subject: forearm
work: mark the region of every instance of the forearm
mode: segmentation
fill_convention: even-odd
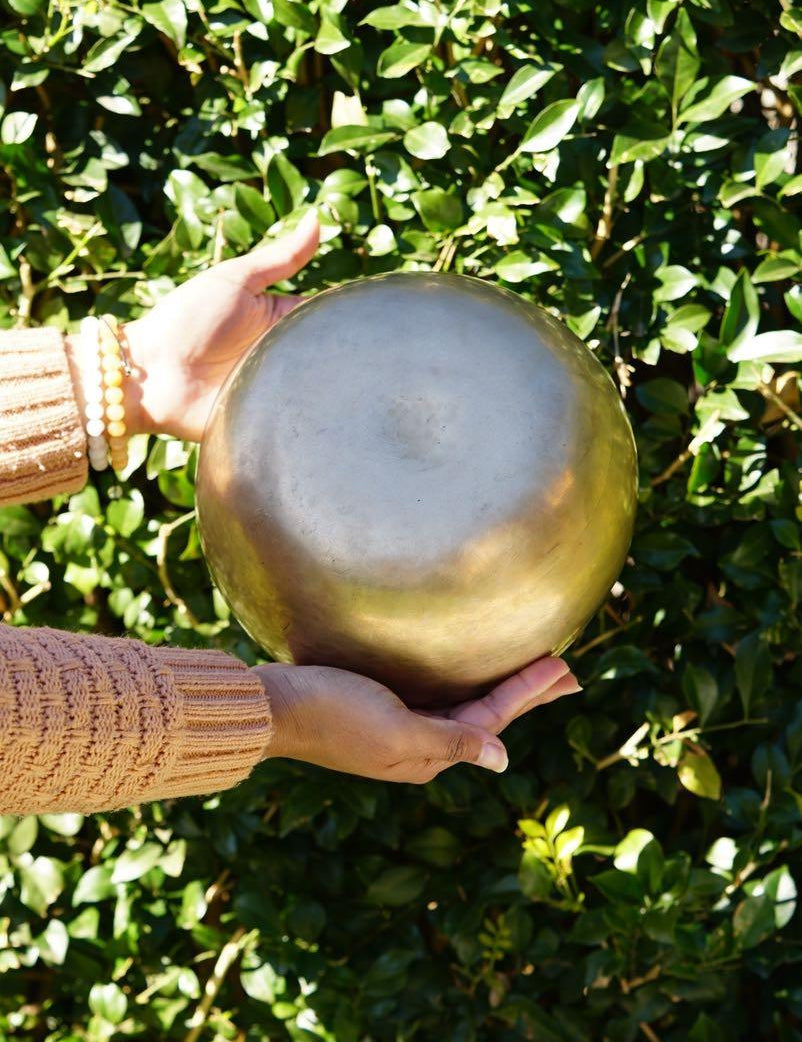
[[[76,491],[82,487],[87,477],[86,441],[63,339],[56,329],[0,331],[0,506],[50,498],[59,493]]]
[[[257,674],[223,652],[150,647],[134,640],[79,635],[46,629],[19,629],[0,625],[0,815],[71,811],[89,813],[156,799],[202,794],[229,788],[244,779],[265,754],[271,735],[270,703]]]

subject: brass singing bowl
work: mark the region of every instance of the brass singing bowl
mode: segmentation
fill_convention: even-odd
[[[411,705],[449,704],[480,693],[536,658],[567,649],[603,601],[624,563],[636,511],[636,456],[632,432],[613,382],[592,352],[557,319],[509,292],[467,276],[415,272],[376,276],[320,293],[283,318],[237,366],[218,397],[201,445],[197,482],[197,508],[202,543],[213,578],[243,627],[275,660],[330,665],[359,672],[389,685]]]

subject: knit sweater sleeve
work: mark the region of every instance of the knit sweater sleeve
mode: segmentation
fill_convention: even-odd
[[[47,499],[57,494],[78,491],[87,479],[86,441],[73,387],[73,382],[62,336],[56,329],[41,329],[0,331],[0,506]]]
[[[151,647],[134,640],[80,635],[47,629],[25,629],[0,625],[0,814],[110,810],[142,801],[220,791],[244,779],[264,754],[271,732],[270,702],[258,677],[235,659],[221,652]],[[80,489],[87,479],[86,443],[63,339],[55,329],[0,331],[0,506],[45,499]]]
[[[151,800],[202,794],[229,788],[244,779],[263,756],[272,734],[269,698],[257,676],[240,662],[222,652],[150,647],[132,639],[80,635],[43,628],[0,628],[0,815],[71,811],[89,813]]]

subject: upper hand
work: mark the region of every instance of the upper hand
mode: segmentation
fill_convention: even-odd
[[[425,783],[456,762],[472,763],[500,772],[507,767],[507,752],[497,735],[512,721],[532,708],[581,689],[564,661],[556,658],[543,658],[507,680],[483,698],[435,712],[410,709],[385,686],[364,677],[335,668],[273,664],[255,667],[271,699],[274,733],[265,755],[301,760],[338,771],[386,781]]]
[[[133,372],[127,380],[126,423],[130,434],[142,432],[164,433],[187,440],[199,441],[219,389],[236,363],[277,320],[293,308],[303,298],[265,294],[265,287],[294,275],[316,254],[319,238],[318,216],[311,210],[292,232],[243,256],[223,261],[185,282],[160,300],[145,316],[125,326]]]

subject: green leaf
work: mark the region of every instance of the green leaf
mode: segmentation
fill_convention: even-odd
[[[70,938],[66,927],[60,919],[51,919],[44,930],[36,940],[36,947],[39,951],[42,961],[51,966],[60,966],[64,964],[69,945]]]
[[[104,985],[94,984],[90,989],[88,1001],[90,1010],[110,1024],[116,1025],[121,1023],[127,1012],[128,1002],[125,994],[117,984],[109,983]]]
[[[782,10],[779,19],[780,25],[784,28],[802,37],[802,11],[793,8]]]
[[[447,133],[442,124],[432,121],[428,121],[408,131],[404,137],[404,146],[409,153],[418,158],[424,160],[439,159],[446,155],[450,146]]]
[[[9,6],[16,12],[24,16],[32,16],[40,12],[47,4],[47,0],[8,0]]]
[[[647,162],[661,155],[668,145],[670,138],[668,131],[657,123],[633,122],[627,124],[614,138],[608,166],[617,165],[637,161]]]
[[[776,255],[765,257],[752,274],[752,280],[753,284],[785,280],[797,275],[802,269],[802,258],[798,255]]]
[[[38,119],[37,114],[20,111],[14,111],[6,114],[0,126],[0,140],[4,144],[22,144],[30,138],[34,131]]]
[[[780,330],[757,335],[746,341],[741,340],[736,347],[729,349],[727,353],[730,360],[735,362],[752,361],[761,361],[775,363],[793,363],[802,361],[802,334],[793,330]]]
[[[520,889],[525,896],[536,901],[548,898],[554,887],[554,875],[532,849],[528,849],[523,852],[518,875]]]
[[[721,778],[712,760],[706,753],[695,747],[692,752],[686,744],[677,769],[678,778],[683,787],[698,796],[717,801],[721,796]]]
[[[735,676],[736,684],[743,708],[744,716],[748,718],[754,702],[765,694],[772,682],[772,667],[771,658],[767,645],[755,631],[738,642],[735,659]]]
[[[406,845],[406,850],[414,856],[430,864],[442,867],[447,867],[456,861],[460,853],[460,841],[453,833],[440,826],[433,826],[422,831],[412,838]]]
[[[504,110],[513,109],[536,94],[538,90],[548,82],[560,67],[550,66],[524,65],[515,72],[507,84],[498,102],[498,110]]]
[[[699,723],[704,725],[715,707],[719,698],[718,686],[714,677],[705,667],[691,663],[687,665],[683,674],[682,684],[683,690],[691,705],[699,715]]]
[[[184,47],[186,41],[187,15],[183,0],[160,0],[160,2],[144,3],[141,8],[141,12],[146,21],[168,37],[179,49]]]
[[[410,43],[405,41],[394,43],[380,54],[377,65],[378,75],[384,78],[399,78],[407,74],[427,60],[431,52],[431,44]]]
[[[761,189],[777,179],[783,172],[787,163],[787,148],[790,131],[786,128],[778,128],[765,133],[756,144],[754,162],[756,178],[756,188]]]
[[[281,24],[301,31],[309,35],[314,35],[316,27],[315,20],[307,4],[301,0],[271,0],[275,19]]]
[[[533,153],[545,153],[556,147],[570,131],[576,121],[579,111],[579,103],[575,100],[563,100],[554,102],[537,115],[528,128],[519,147],[519,151]]]
[[[719,333],[719,339],[729,349],[752,339],[757,330],[759,318],[759,306],[757,296],[746,268],[742,269],[731,291],[730,298],[724,313]]]
[[[352,42],[347,36],[347,24],[340,16],[330,12],[322,17],[319,30],[315,42],[315,49],[319,54],[330,55],[336,54],[350,47]]]
[[[59,814],[44,814],[40,816],[39,820],[48,830],[64,837],[71,837],[77,835],[80,831],[85,820],[83,814],[73,813],[63,813]]]
[[[456,230],[463,222],[463,211],[459,196],[437,188],[413,193],[412,200],[426,228],[432,231],[438,232]]]
[[[644,407],[654,413],[663,415],[680,414],[685,413],[689,410],[688,394],[685,388],[676,381],[664,377],[660,377],[643,383],[637,387],[636,392],[637,398]]]
[[[605,98],[605,85],[603,76],[583,83],[577,94],[577,101],[579,106],[578,121],[584,121],[593,120],[597,114]]]
[[[696,36],[687,9],[684,7],[679,10],[673,31],[664,40],[658,52],[655,62],[655,74],[668,94],[674,113],[678,110],[680,103],[694,83],[701,63],[697,50]]]
[[[396,132],[379,130],[370,126],[356,125],[347,125],[335,128],[327,132],[322,139],[318,152],[321,157],[339,151],[371,152],[397,137]]]
[[[114,65],[137,37],[141,27],[137,27],[135,31],[126,33],[122,35],[99,40],[89,51],[81,66],[83,72],[95,74]]]
[[[661,302],[672,301],[686,296],[697,284],[697,276],[681,265],[669,265],[659,269],[656,273],[657,279],[661,282],[661,286],[653,293],[654,302]]]
[[[253,969],[243,969],[240,974],[240,979],[243,989],[248,996],[256,1001],[273,1005],[276,1001],[277,994],[283,992],[285,987],[284,980],[268,962]]]
[[[774,933],[776,928],[773,903],[770,897],[766,895],[754,897],[749,897],[738,904],[733,915],[733,933],[740,946],[745,949],[755,947]]]
[[[534,259],[530,257],[523,251],[517,250],[509,253],[497,263],[494,270],[501,279],[514,284],[522,282],[536,275],[547,271],[554,270],[555,266],[554,262],[549,259]]]
[[[116,861],[112,875],[112,883],[123,883],[137,880],[157,864],[163,852],[162,847],[158,844],[147,842],[135,849],[126,849]]]
[[[127,496],[111,502],[107,510],[107,519],[109,524],[116,532],[125,537],[131,536],[143,521],[145,512],[144,501],[141,492],[137,489],[132,489]]]
[[[734,75],[727,75],[716,81],[703,100],[693,102],[681,112],[678,121],[680,123],[698,123],[718,118],[738,99],[755,88],[755,84],[750,80]]]
[[[10,833],[6,842],[8,852],[13,858],[25,854],[33,847],[37,837],[39,829],[37,817],[31,816],[25,816],[16,821]]]
[[[642,902],[645,895],[643,886],[636,875],[615,869],[609,869],[589,877],[591,882],[595,885],[608,900],[613,903],[634,904],[638,905]]]
[[[426,877],[422,870],[411,866],[398,866],[384,871],[371,883],[366,892],[365,899],[368,903],[396,907],[412,903],[418,898],[423,888]]]
[[[86,870],[77,883],[72,900],[73,905],[77,906],[83,903],[94,903],[108,899],[116,894],[116,888],[112,881],[112,868],[104,864],[90,867]]]
[[[391,30],[411,26],[425,26],[429,24],[414,5],[405,3],[378,7],[363,18],[359,24],[365,24],[381,30]]]
[[[38,856],[29,864],[23,864],[19,869],[21,902],[40,916],[44,916],[48,908],[60,895],[64,887],[63,868],[60,862],[50,857]]]

